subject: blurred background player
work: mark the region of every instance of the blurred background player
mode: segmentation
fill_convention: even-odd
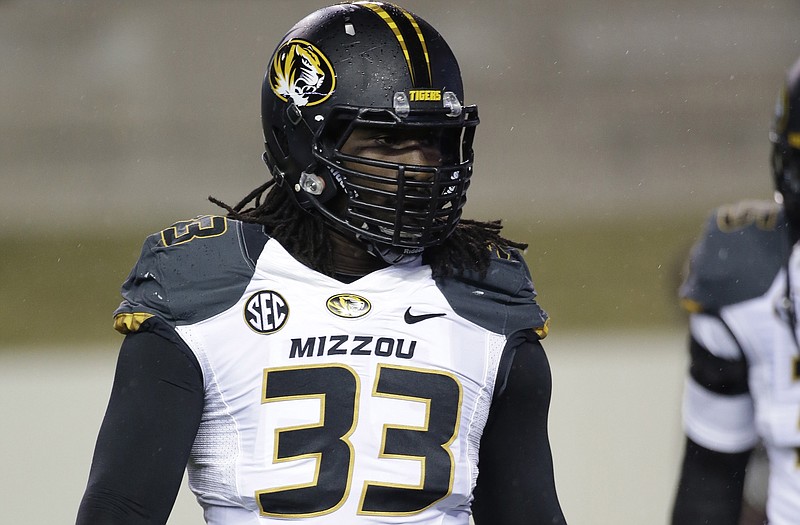
[[[149,237],[123,289],[123,302],[115,313],[115,328],[125,334],[109,404],[99,436],[77,523],[165,523],[188,461],[189,483],[211,524],[330,523],[418,523],[467,525],[471,514],[477,524],[565,524],[556,494],[547,428],[551,383],[548,362],[540,342],[549,327],[517,243],[502,238],[499,223],[460,220],[472,173],[477,107],[466,105],[458,63],[443,37],[422,18],[384,2],[352,2],[320,9],[296,24],[279,43],[269,63],[262,90],[262,116],[267,164],[273,178],[232,207],[212,199],[228,211],[227,217],[205,216],[182,222]]]
[[[741,520],[761,524],[765,518],[759,511],[758,494],[767,492],[766,511],[770,525],[797,525],[800,514],[800,352],[797,317],[800,277],[800,249],[794,249],[800,230],[800,59],[789,69],[778,99],[770,137],[772,144],[772,168],[777,202],[744,202],[714,210],[690,257],[687,277],[681,288],[682,303],[689,311],[691,365],[685,387],[683,412],[686,446],[672,517],[672,525],[734,525]],[[759,463],[746,475],[753,448],[761,443],[768,459],[768,470]],[[747,483],[750,502],[742,498]]]

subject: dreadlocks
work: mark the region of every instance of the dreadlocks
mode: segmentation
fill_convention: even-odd
[[[270,188],[276,181],[270,180],[252,191],[233,207],[211,196],[208,200],[228,211],[228,217],[246,222],[262,224],[266,227],[269,234],[277,240],[295,257],[303,263],[326,275],[333,276],[335,271],[330,240],[323,222],[318,216],[302,211],[282,189]],[[502,229],[501,220],[485,222],[462,219],[450,237],[440,245],[426,249],[423,255],[423,261],[431,266],[433,277],[443,277],[467,271],[474,271],[484,276],[489,266],[492,249],[503,250],[507,248],[526,249],[528,245],[506,239],[500,235]]]
[[[422,259],[431,266],[433,277],[443,277],[466,271],[475,271],[484,277],[489,266],[492,250],[498,250],[503,251],[508,248],[515,248],[521,251],[527,249],[528,244],[512,241],[500,235],[503,226],[500,220],[496,220],[487,222],[462,219],[453,233],[443,244],[426,250]]]

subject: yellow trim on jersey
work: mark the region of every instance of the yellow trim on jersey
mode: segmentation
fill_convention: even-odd
[[[381,437],[381,442],[378,457],[384,459],[397,459],[417,462],[420,468],[420,482],[416,485],[365,480],[363,486],[357,513],[359,515],[388,516],[411,516],[426,510],[452,494],[455,474],[455,460],[451,447],[458,437],[461,419],[461,412],[463,401],[463,388],[457,376],[451,372],[440,370],[433,370],[414,367],[384,364],[379,364],[373,387],[372,397],[394,399],[416,403],[423,404],[425,408],[424,423],[420,426],[414,425],[384,424]],[[446,493],[425,507],[407,511],[368,511],[364,509],[367,493],[370,487],[384,487],[414,491],[422,491],[425,487],[427,460],[427,456],[422,455],[395,454],[386,452],[386,441],[389,430],[413,431],[425,433],[429,431],[432,398],[378,391],[382,371],[387,369],[403,370],[426,374],[443,376],[451,379],[458,391],[457,410],[454,419],[454,426],[448,441],[439,445],[450,458],[448,487]]]
[[[261,516],[284,518],[308,518],[321,516],[335,512],[343,506],[349,497],[352,485],[355,452],[350,438],[355,431],[359,413],[359,404],[361,392],[361,381],[359,375],[352,367],[339,363],[279,367],[264,369],[262,377],[261,400],[262,405],[271,403],[311,399],[319,400],[320,404],[318,421],[310,423],[274,428],[274,446],[272,454],[272,464],[276,465],[306,459],[313,459],[315,463],[313,479],[306,482],[260,490],[254,492]],[[337,504],[329,508],[314,512],[293,514],[270,512],[263,508],[260,496],[264,494],[270,494],[318,486],[324,450],[300,454],[295,456],[279,457],[279,444],[283,435],[300,430],[326,427],[327,392],[290,394],[283,396],[267,397],[268,374],[322,368],[346,370],[354,378],[353,417],[348,430],[336,439],[346,445],[349,450],[349,460],[345,490]]]
[[[788,134],[787,139],[789,145],[794,148],[800,149],[800,133],[794,132]]]
[[[135,312],[131,313],[124,313],[116,315],[114,319],[114,329],[122,334],[126,334],[138,331],[142,323],[154,316],[153,314],[141,312]]]
[[[226,217],[214,215],[202,215],[190,220],[177,222],[170,227],[161,232],[161,240],[162,246],[168,247],[177,245],[192,241],[196,238],[208,238],[220,236],[227,232],[228,224]]]
[[[699,313],[703,311],[702,305],[698,302],[688,298],[684,298],[679,301],[681,305],[688,313]]]
[[[550,318],[546,319],[544,325],[540,328],[535,328],[534,331],[538,336],[541,339],[543,339],[548,335],[550,327]]]

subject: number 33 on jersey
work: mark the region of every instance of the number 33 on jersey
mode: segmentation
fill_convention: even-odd
[[[316,272],[296,261],[258,226],[218,217],[203,217],[174,226],[149,238],[123,290],[124,301],[116,313],[116,326],[125,332],[154,315],[171,325],[201,364],[205,386],[205,409],[188,465],[190,486],[204,507],[208,523],[285,523],[285,519],[302,518],[304,523],[419,523],[468,524],[471,491],[477,478],[478,445],[487,418],[501,361],[510,335],[529,329],[544,337],[548,317],[537,305],[527,269],[519,254],[493,260],[488,278],[433,279],[428,266],[417,264],[388,267],[346,284]]]

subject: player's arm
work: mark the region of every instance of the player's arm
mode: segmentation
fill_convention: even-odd
[[[721,319],[708,314],[693,314],[690,319],[690,367],[684,394],[683,419],[687,437],[681,471],[672,514],[672,524],[677,525],[729,525],[738,522],[741,510],[745,471],[751,451],[757,440],[753,422],[753,408],[748,387],[747,364],[735,340]]]
[[[737,453],[724,453],[708,449],[687,438],[677,493],[673,510],[671,524],[676,525],[729,525],[738,523],[740,518],[745,472],[751,450]]]
[[[551,375],[548,361],[540,342],[533,337],[523,337],[509,355],[512,360],[504,381],[499,377],[498,392],[492,404],[488,421],[481,440],[478,478],[473,505],[473,516],[477,525],[513,525],[566,524],[556,493],[551,452],[547,430],[547,423],[551,391]]]
[[[108,407],[98,436],[87,487],[79,508],[77,525],[120,524],[154,524],[166,522],[178,492],[191,447],[200,421],[203,405],[203,380],[198,363],[171,329],[150,319],[138,332],[127,335],[122,345]]]

